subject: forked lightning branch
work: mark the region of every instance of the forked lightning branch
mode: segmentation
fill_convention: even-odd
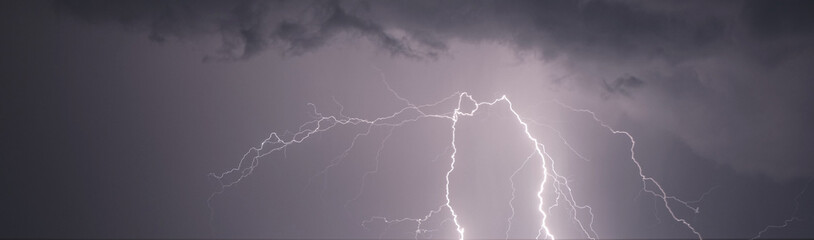
[[[210,196],[209,203],[230,187],[243,181],[258,167],[263,157],[276,152],[285,151],[288,146],[302,143],[312,136],[337,128],[350,125],[365,127],[366,131],[357,134],[352,138],[350,146],[344,151],[343,155],[350,151],[360,137],[368,135],[372,129],[379,127],[399,127],[409,123],[430,118],[448,120],[451,139],[452,154],[448,156],[449,162],[445,177],[444,196],[445,202],[436,208],[428,209],[423,217],[416,218],[406,217],[398,218],[379,216],[371,216],[361,223],[362,227],[375,221],[383,222],[387,224],[403,224],[407,222],[414,224],[415,228],[414,235],[416,239],[423,237],[425,233],[438,230],[438,226],[427,226],[430,219],[442,216],[454,223],[458,239],[466,238],[466,227],[460,221],[455,207],[457,203],[450,199],[450,194],[456,186],[450,185],[450,175],[456,171],[456,162],[467,160],[457,157],[457,126],[460,119],[474,116],[482,109],[488,107],[504,107],[508,109],[519,128],[523,130],[527,139],[534,147],[533,152],[514,173],[510,178],[512,190],[512,199],[507,203],[511,208],[511,216],[507,219],[506,238],[509,238],[514,216],[515,185],[514,177],[522,168],[535,166],[540,169],[542,175],[536,184],[536,198],[539,227],[536,232],[536,238],[555,239],[556,234],[547,225],[547,217],[553,208],[560,207],[565,208],[570,212],[574,223],[586,238],[595,239],[600,237],[594,229],[594,215],[590,206],[581,203],[576,199],[566,178],[559,174],[545,147],[529,130],[530,119],[525,118],[516,111],[511,100],[505,95],[490,101],[477,101],[473,96],[466,92],[455,93],[437,102],[423,105],[416,105],[399,95],[388,86],[388,90],[404,103],[404,107],[390,115],[369,119],[343,115],[341,109],[338,115],[325,115],[319,112],[315,105],[309,103],[316,116],[314,120],[303,123],[295,133],[285,135],[273,132],[257,146],[245,153],[238,166],[224,172],[209,174],[219,182],[219,189]],[[641,165],[635,156],[635,140],[628,132],[615,130],[597,117],[592,111],[574,108],[558,102],[564,109],[585,114],[612,133],[626,136],[630,141],[630,160],[637,168],[643,190],[660,200],[661,204],[675,221],[686,227],[687,231],[702,239],[701,235],[687,220],[676,215],[670,205],[677,204],[697,213],[698,209],[693,207],[687,202],[668,194],[655,179],[645,174]],[[441,113],[429,113],[427,109],[455,103],[453,108]],[[546,192],[556,194],[556,200],[550,203],[545,202],[543,196]],[[323,174],[342,162],[332,161],[318,174]],[[378,164],[375,171],[365,173],[360,191],[364,191],[364,182],[369,174],[378,170]],[[576,152],[561,135],[560,140],[579,156]],[[576,212],[588,213],[582,215]]]

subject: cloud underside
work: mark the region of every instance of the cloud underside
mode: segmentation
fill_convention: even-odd
[[[346,7],[338,1],[127,1],[120,2],[99,1],[59,1],[57,5],[58,10],[72,14],[89,23],[102,23],[111,22],[124,25],[131,29],[147,31],[150,39],[157,42],[162,42],[172,39],[193,38],[203,36],[220,36],[223,45],[215,53],[204,60],[245,60],[253,57],[272,46],[283,48],[285,54],[298,55],[325,45],[342,32],[368,39],[394,55],[411,58],[435,58],[439,51],[447,49],[444,44],[432,43],[387,32],[383,26],[373,21],[348,12],[366,8],[364,4]]]
[[[214,61],[250,59],[270,47],[282,49],[285,54],[297,55],[322,47],[344,34],[366,39],[395,56],[416,59],[433,59],[447,50],[450,40],[500,43],[519,50],[537,52],[547,61],[568,61],[576,74],[571,80],[598,87],[584,92],[631,103],[637,109],[626,109],[639,121],[654,121],[683,140],[698,154],[743,172],[763,174],[778,179],[814,175],[814,163],[808,159],[814,152],[805,142],[814,131],[809,123],[814,122],[814,112],[811,108],[814,72],[808,63],[813,62],[814,18],[814,2],[806,1],[639,1],[291,1],[113,1],[57,1],[57,9],[91,23],[113,23],[144,32],[150,39],[159,42],[204,36],[220,36],[223,44],[204,60]],[[580,66],[602,66],[586,70]]]

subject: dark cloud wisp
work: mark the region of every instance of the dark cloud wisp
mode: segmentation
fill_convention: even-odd
[[[181,39],[211,36],[221,37],[222,45],[215,56],[206,56],[205,60],[243,60],[251,58],[262,52],[271,45],[283,48],[286,54],[298,55],[325,45],[342,33],[365,37],[387,51],[391,54],[413,58],[436,57],[439,51],[444,50],[445,45],[441,44],[432,45],[389,33],[384,27],[370,20],[361,18],[348,12],[347,8],[364,10],[364,4],[346,7],[338,1],[125,1],[121,2],[99,1],[56,1],[58,11],[69,13],[89,23],[116,23],[136,31],[147,31],[149,39],[158,42],[164,42],[170,39]]]

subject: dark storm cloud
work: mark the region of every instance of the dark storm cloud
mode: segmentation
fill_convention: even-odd
[[[638,88],[644,85],[644,81],[643,81],[636,77],[632,76],[627,76],[625,77],[621,77],[616,79],[611,82],[603,81],[603,85],[606,91],[610,94],[621,94],[626,96],[630,96],[630,92],[633,89]]]
[[[339,34],[345,32],[366,37],[393,55],[399,55],[412,58],[435,57],[438,50],[445,49],[443,43],[420,40],[416,41],[417,47],[411,46],[412,40],[389,33],[380,25],[369,20],[360,18],[346,10],[338,1],[294,1],[290,2],[284,1],[124,1],[120,2],[100,1],[57,1],[57,8],[92,23],[115,22],[135,31],[148,31],[150,39],[157,42],[163,42],[169,39],[185,39],[203,36],[221,36],[222,45],[215,56],[209,56],[205,60],[231,60],[248,59],[262,52],[272,44],[284,48],[286,53],[296,55],[324,46]],[[349,8],[364,10],[364,4],[355,4]]]
[[[313,27],[303,24],[294,22],[284,21],[277,26],[271,35],[273,39],[285,42],[288,46],[288,51],[297,54],[319,47],[325,44],[339,32],[346,31],[357,32],[369,38],[394,55],[401,55],[414,58],[419,58],[426,54],[428,56],[435,57],[437,53],[433,52],[420,53],[409,46],[405,39],[401,39],[386,33],[384,29],[379,25],[372,22],[347,13],[337,2],[329,2],[322,4],[324,9],[319,10],[326,12],[327,17],[320,17],[319,25],[312,30]],[[431,48],[444,49],[445,45],[440,45],[436,44],[437,45],[429,44]]]
[[[814,34],[814,16],[811,12],[814,8],[814,4],[810,1],[778,1],[774,2],[768,1],[749,1],[745,8],[746,20],[750,26],[751,33],[760,38],[774,38],[790,36],[809,35]]]
[[[654,122],[684,140],[694,151],[709,159],[726,164],[742,172],[759,173],[779,179],[785,179],[814,174],[814,163],[808,160],[814,151],[803,144],[814,131],[806,122],[814,120],[811,108],[814,70],[807,66],[814,60],[814,48],[812,42],[814,4],[801,1],[772,2],[768,1],[541,1],[517,1],[455,2],[412,1],[380,3],[373,8],[386,25],[400,26],[411,31],[430,32],[439,39],[475,42],[494,42],[503,43],[522,51],[538,51],[546,61],[562,61],[574,75],[570,79],[583,85],[582,93],[606,98],[609,93],[635,97],[613,99],[635,103],[625,111],[631,112],[637,121]]]
[[[726,41],[724,33],[726,25],[725,20],[718,17],[691,14],[685,15],[652,10],[638,3],[630,4],[624,2],[596,1],[541,1],[445,2],[420,1],[384,3],[379,4],[384,19],[412,30],[431,30],[443,37],[477,41],[484,40],[505,42],[521,49],[539,49],[550,59],[562,53],[610,57],[648,56],[681,59],[691,52],[698,52],[710,48],[713,44]]]
[[[814,16],[814,4],[806,1],[479,1],[268,2],[174,2],[58,2],[61,8],[91,22],[117,22],[132,28],[149,31],[150,38],[157,41],[206,35],[223,37],[223,45],[215,59],[245,59],[254,56],[270,46],[280,46],[289,54],[298,54],[326,45],[342,33],[365,37],[394,55],[413,57],[434,57],[446,50],[451,41],[501,43],[521,51],[539,52],[545,61],[562,61],[574,75],[571,79],[585,87],[581,90],[588,96],[626,95],[634,98],[613,98],[617,101],[639,101],[632,105],[649,111],[626,110],[632,112],[644,112],[633,117],[638,121],[656,122],[683,140],[696,152],[705,157],[744,172],[759,173],[781,179],[814,174],[814,161],[807,161],[814,151],[804,143],[814,131],[807,123],[814,122],[814,113],[811,109],[814,70],[809,66],[814,59]]]

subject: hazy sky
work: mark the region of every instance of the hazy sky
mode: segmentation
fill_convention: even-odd
[[[427,114],[453,114],[460,92],[468,92],[476,101],[492,101],[506,95],[546,150],[549,175],[555,171],[567,179],[572,191],[559,196],[550,177],[543,195],[544,207],[560,204],[548,211],[546,225],[557,238],[587,238],[580,226],[590,226],[599,238],[696,238],[689,228],[673,219],[661,198],[642,191],[642,182],[630,153],[631,142],[624,134],[613,134],[585,112],[573,111],[557,103],[592,111],[611,128],[628,131],[636,140],[635,155],[646,175],[655,179],[669,196],[667,206],[705,238],[752,238],[768,226],[767,238],[814,237],[814,193],[805,190],[814,177],[812,138],[814,117],[814,3],[807,1],[58,1],[7,1],[0,4],[3,55],[0,88],[0,157],[4,194],[0,194],[0,237],[135,238],[414,238],[416,221],[384,222],[388,219],[418,218],[443,207],[422,223],[419,238],[458,238],[457,228],[445,203],[445,177],[451,166],[453,121],[443,118],[423,118],[398,126],[357,124],[337,125],[259,159],[251,174],[225,190],[219,183],[232,183],[240,173],[226,174],[220,182],[208,174],[247,169],[255,146],[264,152],[277,145],[261,144],[274,131],[288,141],[318,114],[373,119],[390,115],[408,106],[403,99],[417,105],[435,103],[449,96],[454,98],[425,109]],[[506,101],[455,121],[456,170],[449,177],[450,201],[468,238],[505,238],[513,206],[509,238],[535,238],[540,222],[537,193],[541,177],[540,159]],[[421,116],[412,109],[390,120],[397,121]],[[572,211],[568,201],[592,207]],[[657,189],[650,181],[645,189]]]

